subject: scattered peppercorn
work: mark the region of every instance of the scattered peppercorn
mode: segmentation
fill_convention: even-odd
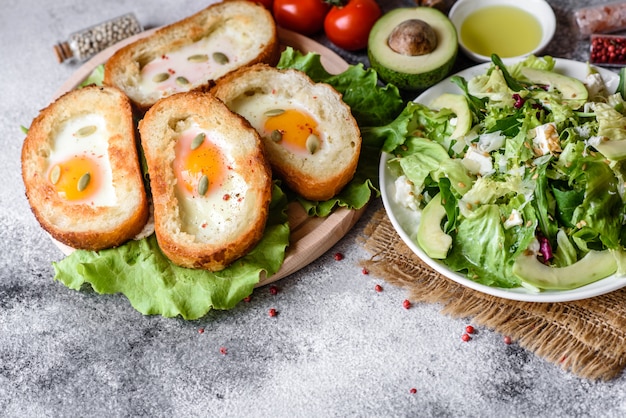
[[[340,261],[343,260],[344,256],[342,253],[338,252],[336,254],[335,252],[334,258],[336,261]]]
[[[275,308],[270,308],[268,312],[269,316],[271,317],[275,317],[277,314],[277,312]]]
[[[204,332],[204,328],[199,328],[198,331],[199,334],[203,334]]]
[[[410,391],[411,394],[413,394],[417,393],[417,389],[415,388],[411,388]]]
[[[220,347],[220,352],[222,355],[226,355],[227,353],[227,349],[224,347]]]
[[[469,334],[465,333],[461,336],[462,341],[467,342],[471,340],[471,336]]]
[[[243,301],[247,303],[251,301],[251,296],[247,296],[243,298]]]
[[[383,287],[381,285],[377,284],[375,286],[375,291],[377,292],[381,292],[383,291]]]
[[[278,287],[274,285],[273,285],[269,287],[269,291],[271,295],[276,295],[279,291]]]
[[[465,329],[467,334],[473,334],[475,331],[474,327],[471,325],[467,325]]]
[[[510,345],[512,342],[512,341],[511,337],[507,335],[508,336],[504,336],[503,340],[506,345]]]
[[[403,302],[403,306],[405,309],[409,309],[411,306],[411,302],[408,300],[404,300]]]
[[[367,275],[369,274],[369,270],[365,268],[364,267],[361,271],[363,275]]]

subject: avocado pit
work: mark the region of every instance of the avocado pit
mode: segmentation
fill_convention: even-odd
[[[416,56],[428,54],[435,50],[437,46],[437,37],[435,32],[431,26],[426,22],[420,19],[410,19],[404,21],[396,26],[389,35],[388,44],[391,49],[397,53],[409,56]]]

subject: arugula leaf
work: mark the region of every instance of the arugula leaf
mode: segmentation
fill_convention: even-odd
[[[481,120],[486,112],[486,105],[488,101],[488,97],[479,98],[473,95],[469,91],[468,84],[466,80],[462,77],[457,75],[453,75],[450,80],[460,88],[464,93],[468,101],[469,106],[472,113],[476,116],[478,120]]]
[[[505,79],[507,84],[511,90],[518,92],[524,89],[525,85],[511,76],[506,66],[497,54],[492,54],[491,57],[492,62],[500,69]]]

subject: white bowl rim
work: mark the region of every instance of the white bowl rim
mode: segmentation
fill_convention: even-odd
[[[532,50],[520,56],[501,58],[505,64],[519,61],[521,58],[541,52],[551,41],[554,36],[556,29],[556,17],[553,9],[546,0],[457,0],[450,10],[448,16],[457,30],[458,44],[468,57],[478,62],[484,62],[491,61],[491,57],[485,56],[477,53],[466,47],[462,40],[460,35],[461,23],[469,14],[475,11],[486,7],[502,5],[517,7],[530,13],[538,19],[543,31],[542,38],[539,44]]]

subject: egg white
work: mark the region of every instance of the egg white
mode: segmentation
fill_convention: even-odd
[[[159,97],[165,97],[175,92],[188,91],[195,85],[205,83],[207,78],[216,79],[239,67],[240,56],[239,52],[253,47],[254,42],[228,25],[224,25],[215,30],[210,35],[154,59],[144,66],[141,70],[138,88],[142,94],[148,95],[154,92],[159,92]],[[207,62],[189,62],[188,57],[205,53],[208,57]],[[213,53],[223,53],[229,58],[227,63],[217,63],[213,57]],[[162,73],[167,73],[171,76],[164,82],[154,82],[153,77]],[[190,84],[181,84],[176,82],[177,77],[184,77]]]
[[[62,163],[73,157],[86,156],[93,158],[100,168],[101,183],[99,189],[85,201],[75,201],[79,203],[105,207],[115,206],[117,202],[108,150],[108,144],[109,132],[106,125],[106,120],[102,115],[91,113],[73,117],[62,124],[54,135],[48,160],[50,169],[57,164]],[[76,132],[84,126],[96,125],[96,130],[93,134],[83,137],[76,136]]]
[[[232,170],[225,170],[224,180],[220,187],[212,190],[204,196],[192,195],[182,187],[175,187],[175,194],[178,199],[182,231],[195,236],[197,240],[207,243],[222,241],[230,235],[236,236],[240,226],[241,213],[250,213],[255,210],[254,206],[256,201],[245,179],[240,173],[242,168],[232,156],[233,150],[233,144],[228,141],[224,135],[217,131],[201,129],[197,124],[192,124],[183,134],[191,132],[192,138],[201,132],[206,134],[206,140],[212,142],[221,150],[225,160],[225,165],[230,166]]]

